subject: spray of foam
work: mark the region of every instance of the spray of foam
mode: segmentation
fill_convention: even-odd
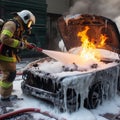
[[[115,1],[111,0],[76,0],[78,1],[74,0],[76,1],[73,6],[69,9],[69,14],[76,14],[80,13],[83,14],[87,13],[92,14],[96,14],[108,17],[112,19],[116,18],[115,17],[119,16],[120,12],[119,10],[120,6],[120,0],[113,0]]]

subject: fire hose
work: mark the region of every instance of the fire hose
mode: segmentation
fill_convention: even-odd
[[[54,115],[51,114],[47,111],[41,111],[41,109],[35,108],[27,108],[19,110],[18,110],[11,112],[0,115],[0,120],[5,120],[5,119],[14,117],[14,116],[28,112],[32,112],[39,113],[48,117],[53,118],[56,120],[67,120],[64,118],[58,118]]]

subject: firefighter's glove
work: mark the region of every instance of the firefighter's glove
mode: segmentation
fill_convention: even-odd
[[[20,44],[20,49],[26,49],[28,46],[28,44],[27,40],[23,40],[25,41],[21,41]]]
[[[27,47],[25,42],[20,42],[20,49],[25,49]]]

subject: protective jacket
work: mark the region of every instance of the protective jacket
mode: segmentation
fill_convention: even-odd
[[[24,30],[21,26],[19,22],[16,20],[10,20],[6,22],[5,23],[3,26],[0,37],[0,60],[11,62],[16,62],[18,57],[17,56],[17,52],[20,50],[18,49],[21,43],[22,35],[24,31]]]

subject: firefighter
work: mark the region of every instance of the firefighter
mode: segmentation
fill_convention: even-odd
[[[13,98],[17,96],[16,95],[12,95],[13,86],[13,82],[16,76],[16,64],[19,60],[18,56],[17,55],[18,50],[26,48],[29,43],[26,40],[25,41],[23,36],[29,31],[29,33],[31,29],[31,25],[35,24],[35,16],[28,10],[22,10],[22,11],[15,13],[13,19],[9,20],[8,21],[4,23],[0,36],[0,68],[2,75],[1,79],[0,80],[0,88],[1,100],[5,101],[8,100],[15,99]]]

